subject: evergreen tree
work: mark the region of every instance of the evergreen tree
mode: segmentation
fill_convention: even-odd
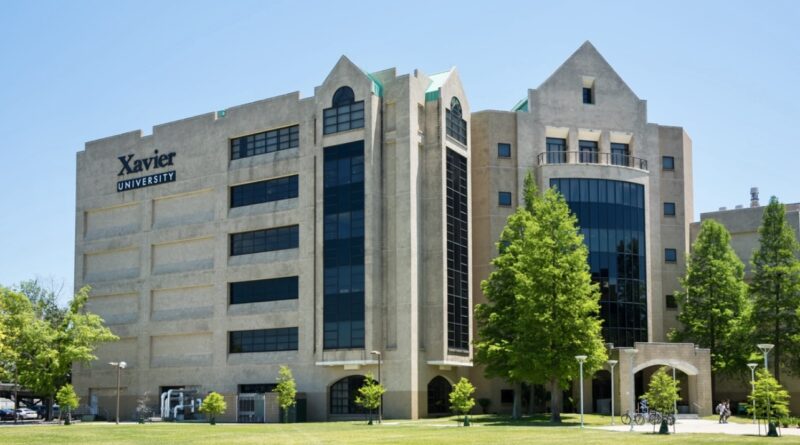
[[[452,411],[458,414],[464,415],[463,426],[470,426],[468,414],[475,404],[475,400],[472,398],[475,388],[468,379],[461,377],[459,381],[454,385],[449,395],[449,399]]]
[[[355,400],[356,404],[360,405],[368,410],[368,424],[371,425],[373,424],[372,416],[373,410],[380,407],[382,395],[385,393],[384,387],[376,381],[371,373],[368,373],[365,377],[363,384],[358,390],[358,394]]]
[[[702,224],[688,261],[686,275],[680,282],[684,290],[675,294],[681,308],[678,318],[681,323],[680,330],[671,334],[671,339],[678,341],[689,341],[711,350],[712,378],[712,399],[716,400],[716,379],[718,374],[728,375],[742,373],[751,347],[745,339],[749,336],[750,305],[746,295],[747,287],[744,281],[744,266],[730,246],[730,235],[724,226],[713,220],[706,220]]]
[[[601,321],[598,317],[600,296],[596,284],[592,283],[587,260],[588,250],[578,232],[577,221],[563,198],[556,190],[550,189],[541,197],[537,197],[532,176],[527,175],[524,193],[527,202],[509,218],[498,245],[501,254],[492,262],[496,269],[481,286],[490,304],[479,306],[476,317],[479,325],[479,338],[476,342],[476,360],[486,365],[487,377],[504,377],[513,382],[549,383],[551,391],[551,421],[559,423],[562,407],[562,390],[580,373],[575,355],[588,355],[584,370],[589,375],[602,366],[607,357],[601,334]]]
[[[794,234],[785,217],[785,207],[773,196],[764,212],[762,227],[759,228],[760,244],[752,259],[753,275],[751,286],[751,296],[754,308],[753,317],[756,339],[761,342],[774,343],[774,349],[769,353],[773,357],[774,377],[780,382],[781,366],[787,366],[791,369],[796,369],[800,361],[800,316],[797,311],[800,306],[800,261],[798,261],[798,243]]]
[[[284,416],[284,423],[289,423],[289,409],[296,405],[296,383],[293,377],[291,370],[288,366],[282,365],[279,370],[278,384],[272,391],[278,393],[278,400],[280,408],[283,410]]]

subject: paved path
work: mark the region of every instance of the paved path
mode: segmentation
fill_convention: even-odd
[[[759,430],[757,424],[743,424],[735,423],[721,424],[715,421],[696,419],[678,419],[675,428],[676,433],[710,433],[740,435],[757,435]],[[616,426],[594,427],[592,428],[614,431],[629,431],[631,427],[617,423]],[[781,434],[787,436],[800,436],[800,428],[793,427],[791,428],[780,429]],[[633,427],[635,432],[646,433],[653,433],[653,425],[647,424]],[[761,435],[765,434],[763,423],[761,426]]]

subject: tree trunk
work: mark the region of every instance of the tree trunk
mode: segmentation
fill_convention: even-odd
[[[529,398],[528,413],[531,417],[534,413],[534,404],[535,388],[533,383],[530,383],[529,394]]]
[[[522,411],[521,401],[522,389],[522,382],[514,382],[514,393],[512,415],[512,419],[520,419]]]
[[[559,384],[559,377],[552,377],[550,381],[551,399],[551,415],[550,419],[551,423],[561,423],[560,413],[562,409],[563,400],[563,396],[562,391]]]

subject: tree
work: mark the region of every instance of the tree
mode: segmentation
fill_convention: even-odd
[[[603,366],[607,356],[601,333],[601,321],[599,317],[599,294],[597,284],[592,282],[588,262],[588,250],[578,232],[576,216],[572,215],[563,197],[555,189],[550,189],[540,198],[536,197],[530,174],[525,185],[526,208],[520,209],[509,220],[501,238],[501,254],[494,263],[496,269],[482,285],[492,307],[479,311],[480,334],[489,334],[488,338],[479,339],[476,355],[482,363],[487,363],[487,373],[505,377],[515,382],[549,383],[551,398],[551,421],[559,423],[563,402],[562,390],[579,376],[580,369],[575,355],[588,355],[584,368],[589,375]]]
[[[278,393],[278,400],[280,408],[283,410],[284,418],[284,423],[289,423],[289,409],[296,405],[296,383],[294,379],[290,368],[284,365],[280,367],[277,386],[272,391]]]
[[[649,386],[648,391],[640,397],[646,399],[650,408],[662,414],[674,414],[675,403],[681,399],[679,396],[679,382],[671,377],[667,372],[666,367],[661,367],[657,372],[652,375]],[[662,417],[660,433],[664,434],[668,434],[667,421],[665,417]]]
[[[22,281],[16,286],[16,290],[28,297],[33,307],[37,317],[49,323],[54,327],[59,325],[63,320],[67,312],[67,308],[58,306],[58,298],[63,288],[63,283],[57,284],[55,280],[50,279],[48,283],[44,283],[38,278],[35,279]]]
[[[533,175],[529,172],[525,178],[524,191],[524,206],[520,206],[509,218],[497,244],[499,255],[492,260],[494,268],[487,279],[481,283],[481,289],[488,303],[476,305],[475,316],[478,328],[478,335],[474,343],[475,361],[484,365],[485,376],[492,378],[502,378],[515,385],[512,417],[516,419],[521,417],[521,386],[525,372],[518,360],[518,352],[515,347],[517,323],[516,289],[517,281],[516,272],[514,268],[523,252],[522,247],[526,227],[533,221],[534,204],[539,198]]]
[[[216,416],[225,413],[227,406],[223,396],[221,394],[214,392],[210,392],[204,399],[200,408],[199,411],[208,415],[209,421],[211,425],[216,425]]]
[[[774,374],[776,380],[780,382],[781,366],[787,366],[791,369],[796,369],[800,363],[800,316],[797,311],[800,306],[800,261],[798,261],[798,244],[793,231],[786,219],[784,206],[773,196],[764,211],[763,222],[759,229],[760,243],[752,258],[753,274],[751,286],[751,297],[753,301],[753,318],[755,329],[755,337],[760,341],[774,344],[774,348],[770,353],[773,358]]]
[[[686,274],[681,280],[683,291],[676,293],[676,298],[679,303],[680,311],[678,318],[681,323],[681,329],[670,336],[673,341],[689,341],[711,350],[712,380],[712,399],[716,400],[716,378],[718,374],[728,375],[741,373],[745,367],[749,346],[745,339],[749,336],[750,305],[746,295],[747,287],[744,281],[744,266],[730,246],[730,234],[723,225],[713,220],[707,220],[702,223],[697,239],[692,246],[692,252],[688,260]]]
[[[458,414],[464,415],[463,426],[470,426],[468,414],[475,404],[475,401],[472,396],[475,390],[475,389],[469,380],[462,376],[459,381],[454,385],[450,394],[449,395],[451,410]]]
[[[74,390],[73,386],[70,384],[66,384],[57,391],[56,398],[62,413],[66,410],[66,415],[65,424],[67,425],[71,424],[71,414],[72,410],[78,407],[79,399]]]
[[[763,419],[768,419],[770,426],[770,432],[774,431],[772,424],[772,419],[779,419],[789,415],[789,394],[766,369],[758,369],[754,393],[748,396],[749,401],[748,408],[749,415],[753,415],[753,405],[755,405],[756,417]]]
[[[385,388],[379,383],[375,381],[372,374],[368,373],[365,377],[363,384],[358,390],[358,394],[355,400],[356,404],[360,405],[368,410],[368,424],[373,425],[372,414],[373,410],[380,407],[382,395],[385,393]]]

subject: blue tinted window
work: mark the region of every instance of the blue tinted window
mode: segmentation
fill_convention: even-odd
[[[556,138],[546,138],[547,164],[555,164],[566,163],[567,157],[567,150],[566,139]]]
[[[239,282],[229,283],[230,304],[240,304],[294,299],[298,299],[298,276],[287,277]]]
[[[512,197],[511,192],[499,192],[498,195],[498,205],[503,206],[511,206],[512,204]]]
[[[671,263],[675,263],[677,260],[677,253],[676,249],[672,248],[666,248],[664,252],[664,256],[665,262]]]
[[[446,109],[446,131],[447,135],[466,145],[467,143],[467,123],[462,117],[462,109],[459,101],[457,98],[453,97],[451,101],[451,105],[450,109]]]
[[[584,87],[583,90],[583,103],[586,104],[592,104],[594,103],[593,96],[593,89],[588,87]]]
[[[297,147],[299,144],[299,126],[295,125],[294,126],[286,127],[232,139],[230,143],[231,147],[231,159],[233,160]]]
[[[644,213],[644,189],[642,185],[612,180],[559,178],[550,180],[550,186],[558,189],[564,196],[572,212],[576,215],[585,243],[589,249],[589,262],[592,279],[601,285],[600,315],[603,320],[603,335],[606,340],[620,346],[632,346],[635,341],[647,341],[646,273]]]
[[[297,248],[299,244],[299,228],[297,225],[269,229],[259,230],[233,234],[230,235],[230,251],[232,256],[287,249]]]
[[[298,197],[298,175],[246,184],[231,187],[231,208],[293,198]]]
[[[511,145],[507,143],[498,143],[498,157],[505,158],[510,158],[511,156]]]
[[[448,350],[460,353],[469,351],[469,318],[470,314],[469,299],[469,249],[468,226],[469,222],[468,207],[468,181],[467,162],[466,158],[447,148],[446,159],[446,192],[447,206],[446,210],[447,230],[447,267],[448,325]]]
[[[670,156],[663,156],[662,159],[662,166],[663,170],[674,170],[674,157]]]
[[[229,332],[229,353],[244,353],[265,352],[298,350],[298,331],[297,327],[291,327],[289,328],[267,329],[258,330],[234,331]]]
[[[354,94],[351,88],[345,86],[338,89],[333,96],[332,107],[323,110],[323,134],[330,134],[364,127],[364,101],[355,101]]]
[[[664,203],[663,204],[663,211],[665,216],[675,216],[676,212],[676,210],[675,203],[671,202],[666,202]]]

